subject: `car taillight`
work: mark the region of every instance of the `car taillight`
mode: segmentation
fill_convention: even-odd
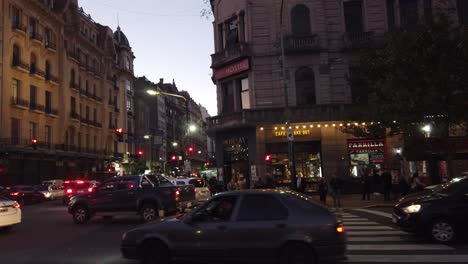
[[[71,182],[68,180],[63,183],[65,184],[69,184]]]
[[[73,193],[73,190],[72,189],[68,189],[67,188],[66,193],[69,194]]]
[[[78,181],[75,183],[80,184],[84,184],[86,182],[82,181]]]
[[[344,227],[340,225],[337,225],[336,230],[337,233],[344,233],[345,231]]]
[[[17,209],[20,208],[20,204],[16,202],[12,205],[12,207]]]
[[[93,192],[93,188],[91,187],[89,188],[88,189],[89,194],[90,193]]]
[[[179,200],[180,192],[181,191],[177,190],[175,192],[175,200],[178,201]]]
[[[21,193],[17,192],[14,192],[9,194],[12,196],[17,196]]]

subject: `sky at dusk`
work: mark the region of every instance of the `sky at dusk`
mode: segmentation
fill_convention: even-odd
[[[135,75],[139,77],[144,75],[150,80],[156,83],[160,78],[164,78],[166,82],[171,82],[174,78],[179,90],[187,90],[195,101],[206,107],[211,115],[216,115],[216,89],[211,80],[212,69],[210,69],[211,59],[210,55],[214,52],[212,21],[200,16],[200,12],[204,7],[203,0],[135,0],[131,1],[125,0],[78,0],[80,6],[98,23],[109,26],[114,30],[117,28],[118,20],[122,31],[126,34],[136,58],[135,63]]]

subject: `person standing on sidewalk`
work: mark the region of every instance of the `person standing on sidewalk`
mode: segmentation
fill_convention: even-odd
[[[384,197],[384,201],[390,201],[390,197],[392,186],[392,177],[389,171],[385,169],[383,171],[382,177],[382,181]]]
[[[362,194],[362,200],[370,200],[370,195],[371,189],[370,187],[371,183],[370,179],[369,172],[367,165],[365,165],[363,169],[361,171],[361,176]]]
[[[341,208],[341,200],[342,184],[342,180],[338,177],[336,173],[334,172],[330,181],[330,185],[335,208]]]
[[[320,201],[326,204],[326,199],[328,192],[328,186],[326,181],[324,177],[320,178],[318,186],[318,191],[320,199]]]

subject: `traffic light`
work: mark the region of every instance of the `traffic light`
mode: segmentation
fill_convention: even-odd
[[[115,131],[116,132],[117,138],[119,142],[123,142],[124,141],[123,134],[124,136],[123,128],[116,128]]]
[[[189,146],[187,150],[189,154],[192,154],[195,150],[196,149],[192,146]]]
[[[139,158],[143,157],[143,153],[144,154],[143,150],[138,150],[137,153],[137,158]]]
[[[38,140],[35,138],[34,137],[31,141],[32,146],[35,151],[37,148]]]
[[[271,154],[266,154],[265,157],[265,162],[267,163],[271,163],[272,162],[272,158]]]
[[[172,155],[171,160],[173,162],[177,161],[177,156],[176,155]]]

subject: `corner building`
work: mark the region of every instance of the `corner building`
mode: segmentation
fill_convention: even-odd
[[[236,175],[243,174],[251,183],[266,173],[271,173],[278,183],[288,183],[291,174],[288,157],[287,131],[289,127],[294,135],[295,171],[309,177],[330,177],[334,172],[351,181],[359,176],[358,171],[361,166],[368,165],[379,168],[385,165],[391,168],[395,175],[401,174],[401,142],[394,138],[380,139],[357,139],[341,131],[344,126],[367,125],[353,122],[347,118],[352,111],[358,111],[367,98],[365,90],[357,86],[351,87],[348,82],[359,50],[370,48],[380,44],[385,33],[396,28],[410,27],[432,15],[438,1],[414,0],[324,0],[260,0],[255,1],[237,0],[233,1],[211,1],[214,17],[213,26],[214,30],[215,52],[212,56],[213,79],[217,88],[218,115],[208,119],[209,133],[216,138],[216,157],[219,177],[226,182]],[[466,18],[466,1],[454,1],[459,11],[460,19]],[[284,61],[282,57],[282,35],[284,42]],[[272,158],[265,162],[267,156]]]
[[[0,81],[0,163],[1,171],[0,184],[36,184],[43,180],[61,178],[73,178],[89,176],[103,172],[108,168],[124,162],[124,153],[130,151],[132,146],[117,141],[114,128],[121,127],[131,135],[132,130],[133,64],[134,57],[127,39],[119,27],[115,33],[108,27],[95,22],[90,15],[85,13],[76,0],[35,1],[29,0],[2,0],[1,12],[0,42],[1,47]],[[32,139],[39,140],[36,145],[32,145]]]

